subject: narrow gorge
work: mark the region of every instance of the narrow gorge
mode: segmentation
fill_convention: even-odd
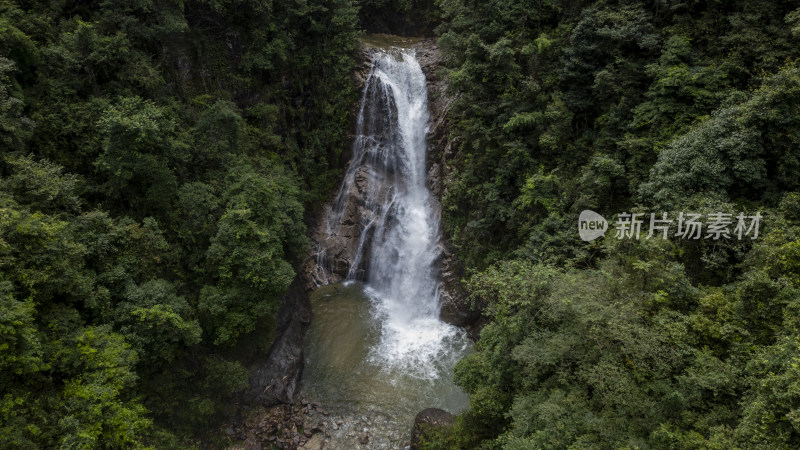
[[[2,0],[0,12],[0,449],[121,448],[229,450],[635,448],[800,448],[800,113],[800,7],[791,1],[608,1],[322,0],[52,1]]]
[[[256,426],[243,426],[250,441],[257,440],[258,422],[285,421],[291,429],[294,417],[308,433],[297,444],[306,448],[407,448],[416,414],[427,408],[439,408],[452,413],[465,410],[470,398],[452,382],[454,364],[474,348],[466,327],[474,321],[459,290],[457,270],[441,236],[439,199],[445,170],[439,152],[428,155],[428,140],[443,143],[444,113],[448,104],[442,84],[430,86],[426,74],[434,78],[440,54],[433,42],[414,39],[380,36],[377,45],[364,44],[361,54],[364,62],[356,80],[363,83],[350,159],[337,192],[330,202],[322,207],[312,231],[312,251],[283,305],[279,318],[280,335],[271,348],[268,359],[251,369],[251,386],[244,401],[264,405],[308,405],[293,415],[267,414],[249,421]]]

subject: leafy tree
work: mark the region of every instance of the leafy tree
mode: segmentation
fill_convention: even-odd
[[[651,181],[641,186],[641,195],[652,198],[656,205],[674,207],[678,198],[701,193],[707,195],[727,194],[734,198],[742,197],[751,199],[788,190],[796,190],[800,164],[796,155],[785,147],[794,145],[798,117],[797,102],[799,77],[797,68],[790,67],[768,79],[761,88],[745,101],[718,111],[707,121],[687,133],[676,138],[660,155],[652,170]]]
[[[59,354],[59,365],[71,367],[77,375],[66,380],[59,401],[63,415],[58,422],[59,434],[58,441],[61,446],[72,447],[91,447],[102,446],[125,447],[139,442],[143,431],[150,427],[151,421],[144,417],[146,410],[137,400],[125,400],[125,389],[131,387],[136,377],[133,367],[137,354],[128,347],[122,336],[112,332],[107,328],[96,328],[91,327],[83,330],[67,340],[66,346]]]
[[[121,99],[118,105],[106,111],[98,126],[104,138],[104,150],[96,162],[99,172],[106,176],[105,189],[109,197],[119,204],[138,205],[141,210],[140,216],[151,212],[167,210],[177,189],[177,181],[172,169],[178,154],[171,138],[175,125],[165,115],[164,111],[151,103],[135,97]]]
[[[0,56],[0,142],[7,148],[11,150],[22,150],[24,142],[31,129],[34,125],[32,121],[23,115],[24,101],[20,98],[21,94],[17,85],[16,88],[10,75],[14,72],[15,66],[14,61]]]
[[[577,1],[477,3],[465,0],[442,0],[441,46],[447,58],[446,76],[451,89],[449,180],[443,202],[443,226],[465,264],[467,288],[486,320],[475,352],[456,365],[456,381],[471,394],[471,408],[431,444],[441,448],[749,448],[755,446],[790,448],[798,444],[795,424],[796,394],[791,386],[797,280],[797,121],[796,6],[781,2],[703,2]],[[667,212],[673,220],[680,211],[762,214],[759,239],[702,240],[670,239],[617,240],[610,229],[602,240],[582,243],[575,232],[576,217],[586,208],[613,219],[620,212]]]
[[[260,321],[269,322],[294,275],[294,266],[307,249],[303,212],[323,199],[337,181],[357,90],[351,79],[357,47],[357,8],[351,0],[288,3],[255,1],[133,1],[46,2],[0,1],[0,375],[0,448],[82,447],[182,447],[214,434],[233,393],[246,387],[248,376],[243,364],[253,356],[236,344]]]
[[[0,188],[14,197],[17,202],[24,204],[35,211],[52,214],[80,212],[83,201],[80,197],[81,179],[73,174],[63,174],[63,168],[46,160],[36,161],[30,157],[16,157],[8,156],[5,161],[9,167],[9,176],[2,180]]]
[[[217,233],[211,240],[207,255],[208,264],[214,268],[218,284],[204,287],[198,308],[206,318],[206,329],[213,333],[213,341],[217,344],[231,343],[242,333],[254,331],[257,320],[277,311],[279,295],[285,292],[294,277],[294,271],[287,259],[293,259],[307,246],[302,219],[302,206],[298,200],[299,192],[293,180],[275,169],[267,176],[256,173],[250,166],[238,166],[229,173],[230,184],[223,198],[226,208],[217,225]]]

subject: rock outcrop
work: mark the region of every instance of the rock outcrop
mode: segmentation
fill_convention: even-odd
[[[415,418],[414,425],[412,429],[410,444],[410,450],[417,450],[421,449],[422,444],[425,439],[426,434],[431,432],[438,428],[452,427],[455,423],[454,417],[446,411],[436,408],[428,408],[418,413]]]
[[[330,213],[331,201],[312,219],[311,234],[316,248],[316,242],[324,242],[334,269],[330,274],[317,268],[317,253],[313,252],[307,259],[284,297],[276,320],[277,336],[271,345],[265,358],[259,359],[248,367],[250,374],[249,387],[238,396],[241,403],[266,407],[297,402],[304,365],[303,336],[311,321],[312,315],[309,299],[310,292],[318,286],[341,280],[349,270],[360,233],[358,225],[363,214],[363,196],[351,192],[351,204],[348,204],[343,225],[335,236],[326,232],[326,218]],[[371,68],[370,48],[363,47],[360,54],[361,63],[353,75],[354,81],[363,87]],[[359,112],[354,110],[353,117]],[[359,174],[361,178],[367,175]]]
[[[440,199],[446,194],[450,173],[449,159],[453,156],[453,142],[450,138],[448,129],[447,114],[455,99],[447,92],[447,84],[442,74],[444,59],[434,41],[424,40],[414,46],[418,60],[427,80],[430,119],[428,138],[428,187],[435,198]],[[474,339],[478,331],[477,323],[480,318],[480,312],[470,306],[466,292],[461,282],[464,272],[464,267],[455,255],[454,250],[446,238],[442,236],[440,266],[440,293],[441,307],[440,318],[444,321],[466,329]]]
[[[345,177],[352,177],[354,182],[343,184],[341,189],[318,213],[318,219],[312,229],[312,250],[303,272],[310,288],[341,281],[349,276],[356,279],[366,278],[370,249],[360,246],[373,240],[369,236],[373,230],[370,225],[381,205],[375,202],[385,197],[386,189],[390,189],[393,174],[390,166],[383,166],[372,160],[368,161],[369,155],[364,154],[349,162],[345,170]],[[365,135],[355,135],[354,149],[366,141],[373,147],[380,148],[389,146],[392,139],[396,139],[396,125],[383,108],[395,109],[395,105],[377,101],[373,98],[379,96],[380,87],[372,82],[366,93],[368,99],[359,105],[363,110],[363,123],[358,123]],[[364,44],[360,53],[363,61],[354,77],[363,90],[369,77],[373,49]],[[378,192],[370,191],[370,186],[388,186]]]
[[[283,403],[294,403],[299,393],[304,364],[303,335],[311,321],[312,313],[307,291],[305,290],[302,276],[298,275],[290,287],[277,316],[277,337],[270,347],[266,359],[258,361],[249,368],[250,375],[249,386],[243,395],[242,402],[264,406],[271,406]]]

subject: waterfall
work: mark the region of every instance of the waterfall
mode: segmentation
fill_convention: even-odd
[[[409,437],[409,428],[417,412],[433,406],[457,413],[468,406],[470,398],[453,383],[453,368],[457,362],[473,349],[465,331],[439,320],[439,232],[440,212],[437,200],[431,196],[426,184],[426,138],[429,122],[426,80],[412,48],[373,52],[371,69],[363,90],[351,159],[337,195],[314,232],[317,256],[316,266],[309,272],[319,287],[310,297],[315,316],[306,334],[306,369],[303,373],[304,394],[330,408],[337,424],[328,441],[331,448],[359,448],[362,444],[354,438],[370,428],[369,448],[401,448]]]
[[[370,350],[369,359],[372,363],[416,377],[433,379],[439,376],[436,362],[444,352],[452,351],[452,340],[461,340],[462,331],[440,321],[437,260],[439,256],[439,210],[426,185],[426,136],[428,129],[428,110],[426,80],[412,49],[394,49],[389,52],[376,52],[362,96],[351,160],[326,222],[327,236],[359,235],[346,279],[363,281],[380,327],[380,342]],[[318,253],[319,270],[333,271],[330,258],[323,247]],[[348,223],[346,217],[358,217],[359,223]],[[351,208],[359,208],[355,215]]]

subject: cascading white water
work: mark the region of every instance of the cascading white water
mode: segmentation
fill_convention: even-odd
[[[357,136],[354,143],[352,160],[327,222],[328,234],[336,235],[348,202],[348,195],[355,190],[365,192],[359,244],[347,278],[353,281],[365,270],[365,286],[381,325],[381,342],[370,351],[371,362],[421,378],[436,378],[435,362],[453,339],[463,331],[439,321],[438,276],[436,262],[438,255],[439,212],[426,185],[426,136],[428,129],[428,110],[426,80],[412,50],[395,50],[375,53],[371,72],[367,80],[359,114]],[[324,265],[324,252],[320,252],[319,264]]]
[[[431,406],[457,413],[468,405],[469,398],[452,382],[454,364],[471,350],[471,344],[464,331],[439,320],[438,259],[439,208],[426,187],[426,139],[428,120],[426,80],[412,50],[393,49],[387,52],[376,52],[363,94],[352,158],[340,190],[318,237],[319,246],[316,272],[322,284],[346,275],[344,284],[320,287],[311,297],[314,318],[306,336],[306,368],[303,381],[305,393],[333,411],[334,432],[327,442],[334,448],[354,448],[359,445],[354,436],[369,429],[369,448],[402,448],[416,413]]]

